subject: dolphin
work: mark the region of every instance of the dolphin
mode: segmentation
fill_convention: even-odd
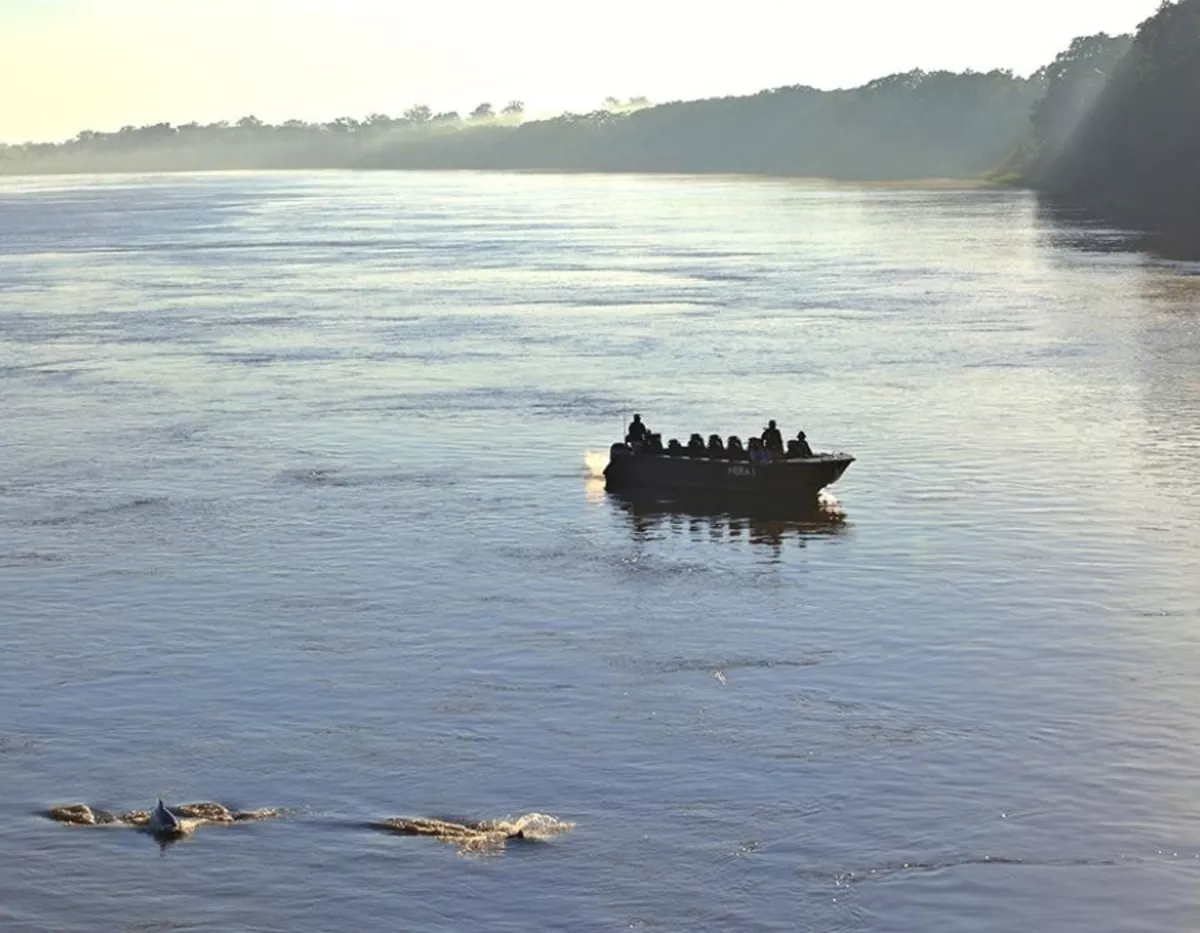
[[[150,815],[147,827],[150,832],[159,835],[180,835],[184,833],[184,828],[180,819],[165,806],[161,798],[159,798],[156,806]]]

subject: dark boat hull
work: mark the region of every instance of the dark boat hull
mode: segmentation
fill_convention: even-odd
[[[610,452],[610,461],[604,472],[607,489],[611,491],[655,490],[667,493],[696,494],[749,500],[765,504],[806,504],[815,503],[821,490],[837,481],[853,461],[854,457],[844,454],[822,454],[809,458],[756,462],[670,456],[637,451],[622,445],[614,445]]]

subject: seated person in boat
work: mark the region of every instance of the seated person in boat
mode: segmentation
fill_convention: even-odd
[[[800,431],[795,439],[788,441],[788,458],[812,458],[814,454],[806,439],[806,435],[804,431]]]
[[[698,433],[693,433],[690,438],[687,447],[688,455],[694,457],[703,457],[706,453],[706,447],[702,435]]]
[[[776,425],[776,421],[772,419],[762,433],[761,440],[765,448],[770,451],[783,454],[783,443],[782,436]]]
[[[743,460],[747,459],[743,445],[739,437],[735,435],[731,435],[728,439],[726,447],[727,456],[731,460]]]
[[[642,422],[640,414],[635,413],[627,431],[626,442],[638,445],[645,443],[650,433],[646,425]]]
[[[724,459],[726,456],[725,448],[721,438],[718,434],[712,434],[708,439],[707,453],[710,458],[719,459]]]

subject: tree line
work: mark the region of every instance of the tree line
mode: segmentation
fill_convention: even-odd
[[[36,143],[0,148],[0,172],[44,172],[256,168],[520,169],[554,171],[721,172],[864,179],[978,176],[1006,158],[1028,122],[1029,111],[1041,92],[1039,79],[1015,77],[1010,71],[952,73],[913,71],[877,79],[857,89],[825,91],[799,85],[769,90],[754,95],[650,105],[644,98],[608,98],[602,107],[587,113],[566,113],[550,119],[525,120],[522,102],[514,101],[497,111],[482,103],[466,116],[415,105],[396,118],[375,112],[362,119],[342,117],[324,124],[291,120],[272,126],[251,115],[231,123],[131,126],[109,133],[86,131],[63,143]]]
[[[1059,89],[1057,108],[1082,111],[1066,135],[1035,124],[1033,154],[1022,177],[1053,201],[1084,209],[1115,224],[1160,235],[1170,249],[1192,256],[1200,255],[1200,55],[1200,0],[1163,2],[1156,14],[1141,24],[1135,37],[1112,47],[1085,48],[1063,66],[1063,73],[1050,90]]]
[[[650,105],[644,98],[609,98],[597,110],[530,121],[520,100],[497,108],[482,102],[465,117],[418,104],[396,118],[380,113],[319,123],[290,120],[273,126],[249,115],[233,123],[127,126],[110,133],[86,131],[66,142],[0,146],[0,173],[251,168],[356,168],[743,173],[859,180],[943,178],[1006,181],[1031,186],[1052,199],[1094,211],[1119,223],[1200,239],[1200,174],[1195,173],[1200,139],[1200,0],[1165,0],[1157,13],[1140,26],[1136,36],[1100,34],[1077,38],[1055,60],[1026,78],[1003,70],[963,73],[914,71],[886,76],[854,89],[824,91],[804,86],[781,87],[751,95]]]

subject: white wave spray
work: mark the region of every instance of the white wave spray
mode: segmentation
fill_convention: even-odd
[[[589,476],[593,478],[602,478],[604,474],[604,470],[608,464],[610,455],[606,452],[598,452],[589,450],[584,452],[584,464]]]

